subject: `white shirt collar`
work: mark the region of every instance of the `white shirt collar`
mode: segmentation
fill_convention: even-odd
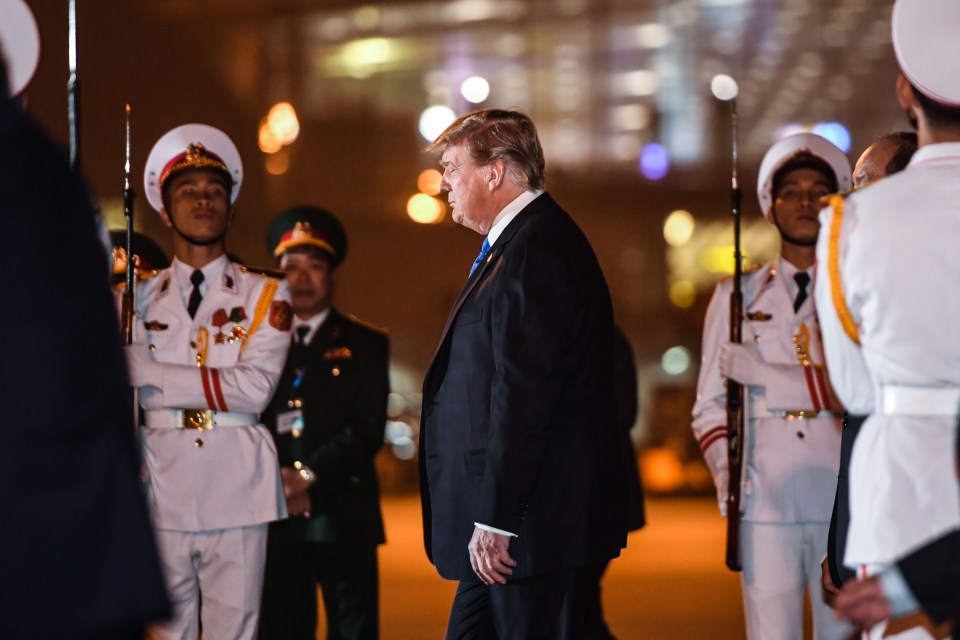
[[[224,254],[200,268],[204,275],[204,279],[200,286],[201,295],[205,295],[210,283],[220,282],[224,271],[229,260],[226,254]],[[174,279],[186,302],[189,297],[193,287],[190,277],[195,268],[174,257],[172,267]]]
[[[509,223],[529,204],[545,192],[542,190],[535,190],[533,191],[525,191],[509,203],[498,213],[490,230],[487,237],[488,244],[492,247]]]
[[[304,339],[304,344],[309,344],[312,340],[319,328],[323,324],[330,314],[330,306],[321,312],[307,319],[301,319],[295,316],[291,335],[296,339],[298,328],[304,326],[310,327]]]
[[[779,273],[790,294],[791,298],[795,298],[799,289],[799,285],[794,278],[795,274],[801,271],[805,271],[811,278],[807,286],[807,291],[808,295],[812,295],[815,277],[814,266],[805,269],[801,269],[786,260],[782,257],[779,257],[777,266]]]

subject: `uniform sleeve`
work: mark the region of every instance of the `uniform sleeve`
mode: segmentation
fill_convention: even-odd
[[[725,491],[728,467],[727,445],[726,385],[719,369],[719,351],[721,345],[729,340],[728,322],[732,281],[724,280],[717,285],[706,314],[703,335],[701,364],[698,379],[696,401],[694,406],[692,427],[694,436],[717,485],[718,493]],[[719,496],[723,504],[723,496]]]
[[[819,237],[817,247],[817,260],[818,264],[815,291],[815,299],[821,331],[823,345],[830,381],[842,405],[850,412],[862,415],[872,413],[874,406],[874,397],[872,384],[860,347],[844,332],[833,298],[833,275],[829,257],[829,246],[833,216],[833,208],[825,208],[820,215],[822,232]],[[847,246],[846,240],[850,230],[848,210],[841,228],[838,246],[839,252],[837,264],[841,273]]]
[[[245,344],[236,362],[229,366],[214,367],[164,364],[162,392],[162,406],[174,408],[203,407],[223,411],[260,413],[268,404],[278,383],[290,344],[289,332],[291,315],[289,290],[286,282],[280,281],[270,303],[270,308],[256,329],[247,335]],[[269,280],[265,280],[256,289],[250,299],[256,304]]]
[[[825,367],[815,364],[805,365],[798,364],[773,364],[765,386],[765,396],[766,408],[771,411],[830,411],[838,409],[833,390],[830,386]]]

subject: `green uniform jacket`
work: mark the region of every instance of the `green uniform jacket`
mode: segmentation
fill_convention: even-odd
[[[348,542],[356,544],[382,544],[385,540],[374,458],[383,443],[389,382],[388,376],[389,342],[385,333],[332,310],[306,347],[292,345],[277,391],[263,416],[263,422],[274,436],[281,466],[292,466],[297,459],[314,471],[318,477],[311,489],[311,516],[305,538],[312,542]],[[289,401],[300,399],[305,426],[299,439],[289,433],[277,434],[277,415],[289,409]],[[305,366],[300,384],[294,391],[294,382]]]

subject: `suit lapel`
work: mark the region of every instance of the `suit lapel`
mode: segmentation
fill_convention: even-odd
[[[552,198],[545,192],[529,204],[509,223],[491,248],[484,260],[468,279],[457,298],[444,327],[438,345],[428,366],[424,385],[430,379],[434,365],[447,340],[449,331],[460,309],[476,287],[497,262],[507,246],[519,230],[531,216],[538,214],[553,202]]]

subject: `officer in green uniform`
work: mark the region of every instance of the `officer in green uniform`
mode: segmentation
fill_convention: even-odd
[[[325,605],[329,639],[378,638],[378,587],[377,546],[385,541],[374,458],[383,443],[388,390],[388,339],[384,332],[338,312],[332,305],[337,269],[347,253],[347,238],[342,225],[332,213],[315,207],[303,206],[285,210],[274,220],[268,232],[268,244],[290,286],[295,317],[291,349],[276,393],[263,417],[276,441],[290,519],[271,523],[260,625],[260,639],[314,639],[317,625],[316,589],[319,584]]]

